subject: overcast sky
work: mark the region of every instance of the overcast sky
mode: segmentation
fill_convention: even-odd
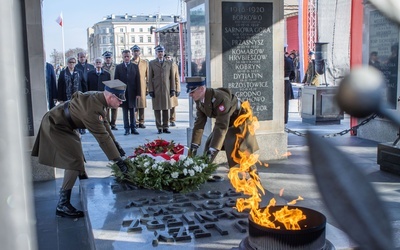
[[[130,15],[140,15],[159,14],[166,15],[181,15],[181,0],[92,0],[44,0],[42,12],[44,44],[46,53],[47,60],[49,60],[49,56],[53,50],[62,51],[62,29],[56,21],[62,11],[63,19],[65,51],[79,47],[87,50],[87,28],[91,27],[96,23],[103,20],[103,18],[111,14],[120,15],[127,13]]]

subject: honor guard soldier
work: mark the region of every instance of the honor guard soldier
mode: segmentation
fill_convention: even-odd
[[[233,124],[238,116],[247,112],[246,110],[242,108],[240,100],[226,88],[206,88],[205,77],[186,77],[187,91],[196,103],[196,118],[194,124],[190,149],[189,150],[189,156],[195,156],[200,145],[207,118],[215,118],[215,125],[205,144],[204,150],[211,164],[220,150],[225,149],[229,167],[234,167],[237,163],[232,159],[231,155],[235,148],[236,134],[241,133],[244,125],[235,128]],[[242,140],[239,141],[239,148],[237,150],[253,153],[259,149],[255,136],[247,132]],[[236,151],[235,156],[240,157]]]
[[[71,100],[55,107],[46,113],[43,118],[40,126],[32,152],[32,156],[38,156],[39,163],[53,167],[65,169],[63,182],[60,192],[60,198],[56,210],[56,215],[63,217],[78,218],[84,216],[83,212],[73,207],[70,203],[71,192],[76,180],[80,174],[85,173],[84,158],[79,132],[78,134],[77,129],[88,129],[98,142],[100,147],[109,159],[115,161],[123,173],[127,173],[127,167],[123,161],[122,157],[125,156],[125,152],[116,140],[111,130],[106,118],[106,109],[109,107],[114,108],[119,106],[125,99],[125,93],[126,85],[117,79],[104,82],[106,89],[102,92],[77,92],[73,94]]]

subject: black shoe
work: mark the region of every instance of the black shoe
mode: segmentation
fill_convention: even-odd
[[[124,135],[129,135],[130,134],[129,129],[125,129],[125,131]]]
[[[163,129],[163,133],[165,133],[170,134],[171,132],[167,129]]]
[[[117,130],[119,129],[115,126],[117,125],[111,125],[111,130]]]
[[[143,129],[147,127],[143,124],[139,124],[138,126],[139,128],[143,128]]]
[[[170,125],[172,127],[176,126],[175,123],[176,122],[171,122]]]
[[[86,130],[84,129],[79,129],[79,132],[81,135],[86,134]]]
[[[140,133],[135,129],[137,128],[132,128],[131,130],[131,134],[139,135],[138,134]]]
[[[71,205],[70,202],[71,193],[71,189],[69,190],[60,190],[60,198],[58,204],[57,203],[56,214],[57,216],[62,217],[77,218],[84,217],[84,215],[83,211],[78,210]]]
[[[162,134],[162,129],[158,129],[158,134]]]

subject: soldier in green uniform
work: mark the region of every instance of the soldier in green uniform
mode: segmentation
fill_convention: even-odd
[[[122,172],[127,173],[127,167],[121,157],[125,156],[125,153],[116,140],[112,132],[106,118],[106,108],[117,108],[125,99],[125,93],[126,85],[122,82],[118,80],[104,81],[105,87],[104,92],[78,92],[74,93],[70,101],[65,102],[55,107],[46,113],[43,118],[36,139],[32,152],[32,156],[38,156],[39,163],[53,167],[65,169],[63,183],[60,192],[60,198],[56,210],[56,216],[75,218],[84,217],[83,212],[73,207],[70,203],[71,192],[76,180],[80,174],[85,172],[84,163],[84,156],[81,143],[80,136],[77,129],[88,129],[98,142],[103,151],[109,159],[116,162]]]
[[[209,163],[213,161],[220,150],[225,149],[229,167],[233,167],[237,164],[231,157],[232,152],[235,150],[234,146],[236,139],[236,134],[244,130],[242,127],[234,127],[233,124],[237,117],[247,111],[241,108],[241,102],[236,96],[232,94],[230,90],[225,88],[205,88],[205,77],[186,77],[187,87],[187,91],[196,103],[196,119],[194,124],[189,156],[195,156],[200,144],[207,118],[215,118],[215,125],[212,132],[207,139],[204,150],[209,159]],[[259,149],[255,136],[247,132],[243,139],[239,140],[239,146],[238,150],[253,153]],[[236,151],[235,156],[240,157]]]

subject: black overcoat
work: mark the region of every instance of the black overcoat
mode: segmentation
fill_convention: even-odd
[[[112,79],[111,78],[110,73],[102,69],[100,75],[97,75],[97,74],[96,70],[92,70],[88,72],[87,81],[88,91],[102,91],[104,90],[104,86],[103,81],[107,81]]]
[[[136,108],[137,104],[136,102],[137,96],[140,96],[141,92],[140,79],[140,75],[139,70],[137,65],[130,62],[126,68],[125,63],[120,63],[122,64],[117,65],[115,71],[115,78],[113,79],[118,79],[125,83],[127,86],[125,94],[126,100],[126,101],[121,104],[122,107],[127,108]]]

